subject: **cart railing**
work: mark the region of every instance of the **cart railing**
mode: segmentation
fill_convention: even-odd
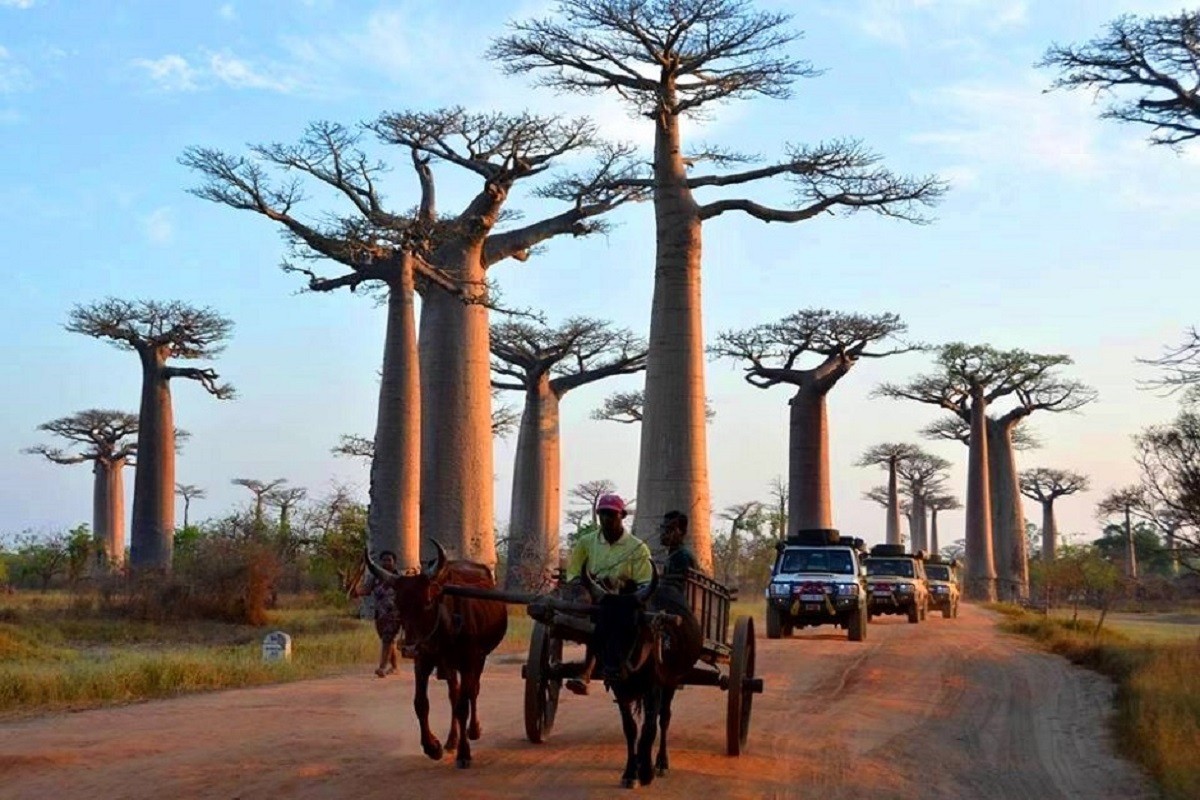
[[[705,649],[713,651],[727,650],[729,644],[728,631],[732,593],[725,586],[699,571],[689,569],[683,587],[686,600],[696,618],[703,636]]]

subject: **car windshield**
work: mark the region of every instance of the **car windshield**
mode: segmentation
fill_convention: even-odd
[[[907,559],[867,559],[867,575],[885,575],[889,576],[914,577],[913,562]]]
[[[794,573],[817,572],[852,575],[854,570],[849,550],[799,549],[790,549],[785,552],[779,569],[779,573]]]
[[[927,578],[931,580],[944,581],[951,581],[950,567],[943,565],[926,565],[926,570]]]

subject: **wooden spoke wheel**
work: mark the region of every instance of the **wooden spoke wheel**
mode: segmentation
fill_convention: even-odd
[[[538,622],[533,627],[528,658],[524,672],[525,683],[524,702],[524,721],[527,738],[533,743],[543,743],[549,735],[554,725],[562,682],[561,677],[556,676],[554,668],[561,663],[563,644],[561,639],[553,637],[545,624]]]
[[[753,697],[761,688],[761,682],[755,680],[755,644],[753,619],[744,615],[736,620],[729,662],[726,732],[728,756],[737,756],[745,751],[748,737]]]

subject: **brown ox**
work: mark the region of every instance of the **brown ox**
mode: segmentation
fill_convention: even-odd
[[[442,546],[435,541],[437,560],[427,570],[413,574],[399,574],[388,571],[366,556],[367,567],[376,578],[391,585],[395,592],[402,633],[402,653],[414,659],[415,691],[413,704],[420,726],[422,750],[432,759],[441,760],[444,750],[457,750],[456,766],[466,769],[471,761],[470,740],[478,740],[481,730],[477,713],[477,699],[486,658],[504,638],[507,626],[507,608],[502,602],[444,595],[443,587],[453,585],[492,589],[496,587],[491,571],[484,565],[464,560],[448,560]],[[447,681],[452,714],[451,728],[444,747],[430,729],[428,719],[429,706],[428,693],[429,677],[436,672],[436,678]]]

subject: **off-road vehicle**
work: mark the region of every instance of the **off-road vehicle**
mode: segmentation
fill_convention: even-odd
[[[880,544],[871,548],[870,554],[866,561],[867,589],[869,593],[868,614],[872,617],[884,614],[897,615],[906,615],[910,623],[917,623],[926,618],[929,602],[929,598],[924,567],[924,552],[906,553],[902,545]]]
[[[834,529],[801,530],[777,545],[777,554],[766,596],[766,625],[768,638],[775,639],[792,634],[795,629],[833,624],[846,630],[851,641],[864,641],[868,622],[864,574],[861,566],[862,540],[842,536]]]
[[[930,555],[924,563],[928,588],[930,608],[941,610],[943,618],[957,618],[960,592],[957,574],[958,561],[954,560],[947,560],[937,555]]]

